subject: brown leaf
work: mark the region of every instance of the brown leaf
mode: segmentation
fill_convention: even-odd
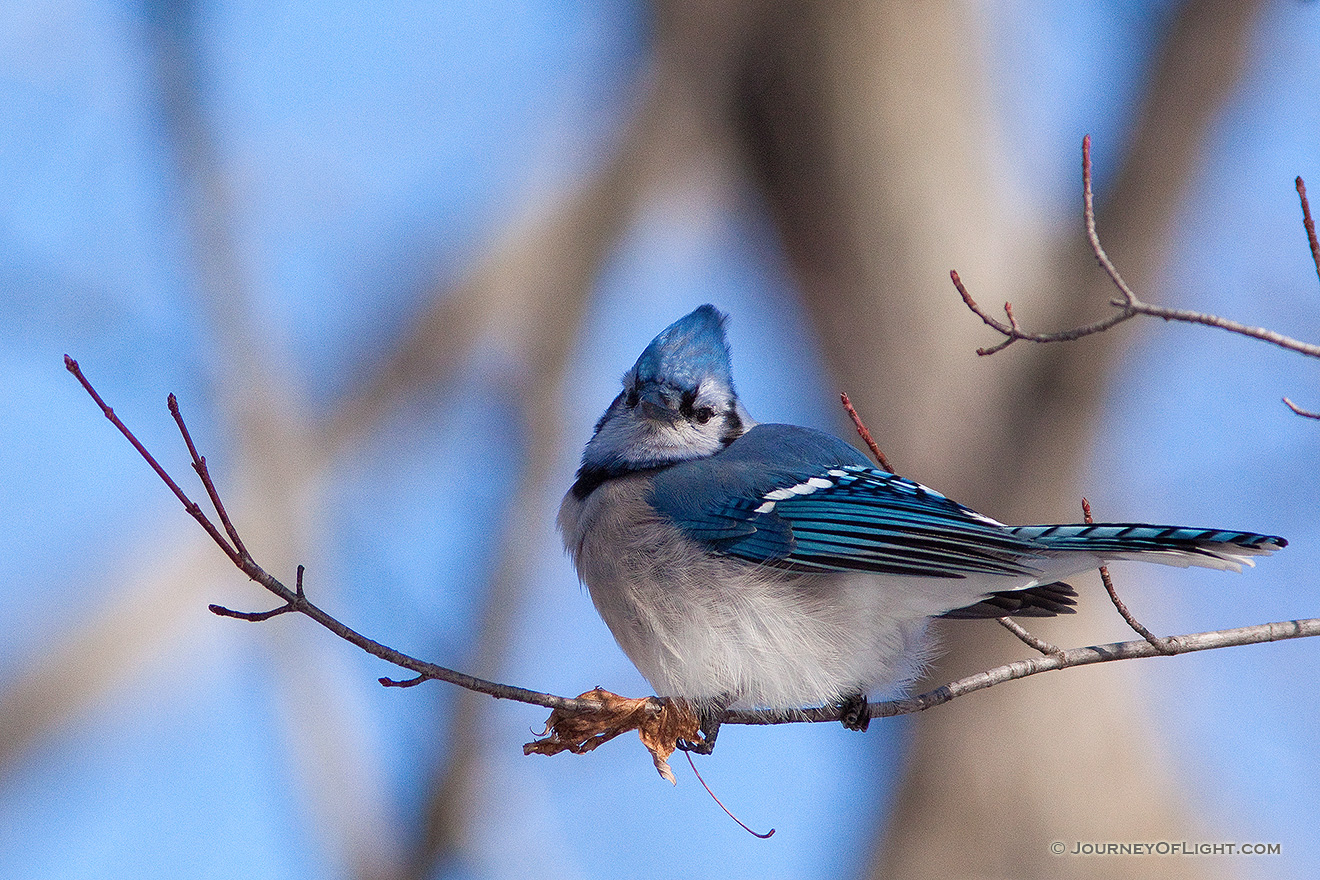
[[[643,743],[651,753],[657,770],[663,778],[676,785],[676,779],[666,759],[674,752],[678,739],[698,742],[699,724],[695,711],[686,701],[659,697],[625,698],[598,687],[581,695],[577,699],[597,701],[601,708],[574,712],[555,708],[548,719],[543,738],[524,745],[524,754],[537,753],[551,755],[567,750],[577,754],[583,754],[628,730],[637,730]]]

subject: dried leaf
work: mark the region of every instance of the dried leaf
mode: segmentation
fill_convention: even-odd
[[[578,699],[596,701],[601,708],[573,712],[557,709],[552,711],[541,739],[524,745],[524,754],[536,753],[550,755],[566,751],[583,754],[626,731],[637,730],[643,743],[651,753],[657,770],[663,778],[676,785],[676,780],[667,760],[674,751],[678,740],[699,741],[699,723],[694,709],[685,701],[659,697],[625,698],[598,687],[580,695]]]

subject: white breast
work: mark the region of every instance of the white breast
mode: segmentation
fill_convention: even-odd
[[[806,575],[709,553],[650,508],[645,499],[650,482],[644,475],[606,481],[583,502],[568,494],[560,508],[559,522],[567,547],[597,609],[628,656],[661,696],[680,696],[696,700],[734,697],[735,705],[792,708],[837,701],[855,693],[895,689],[916,676],[925,657],[922,638],[930,609],[913,598],[922,594],[918,579],[859,574]]]

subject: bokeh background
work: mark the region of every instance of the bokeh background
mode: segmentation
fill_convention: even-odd
[[[554,693],[649,691],[601,624],[560,549],[552,519],[592,425],[643,345],[668,322],[707,300],[728,311],[739,389],[755,417],[849,432],[836,393],[848,390],[897,469],[1008,522],[1075,521],[1085,493],[1102,519],[1164,521],[1286,534],[1293,546],[1243,575],[1116,565],[1128,605],[1160,634],[1316,616],[1320,426],[1287,412],[1280,396],[1320,409],[1315,363],[1207,328],[1140,321],[1075,344],[974,354],[996,337],[962,306],[946,276],[955,267],[987,308],[1011,299],[1028,328],[1064,328],[1105,314],[1112,292],[1083,245],[1079,142],[1094,135],[1100,229],[1111,254],[1143,297],[1320,339],[1320,285],[1306,247],[1293,176],[1320,182],[1320,4],[1298,0],[906,2],[568,2],[481,3],[3,0],[0,17],[0,876],[29,878],[978,877],[1308,877],[1320,867],[1318,644],[1309,640],[1057,673],[979,693],[916,718],[877,722],[864,737],[830,725],[727,729],[703,773],[729,807],[774,839],[758,842],[723,817],[680,759],[672,789],[630,735],[586,756],[522,757],[545,712],[433,685],[393,691],[375,683],[392,669],[294,616],[255,625],[210,616],[208,601],[258,610],[272,601],[232,569],[62,369],[67,351],[180,479],[190,474],[164,403],[176,391],[250,549],[277,576],[304,562],[313,600],[379,641],[462,670]],[[931,684],[1027,654],[1025,647],[990,621],[947,625]],[[1089,858],[1052,856],[1051,842],[1278,842],[1279,856]],[[1082,578],[1087,613],[1031,629],[1066,646],[1130,638],[1093,578]]]

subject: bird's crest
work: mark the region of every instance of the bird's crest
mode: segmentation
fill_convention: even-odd
[[[711,305],[705,304],[677,320],[655,337],[638,359],[633,370],[639,383],[662,383],[677,388],[696,388],[706,379],[714,379],[727,388],[732,388],[730,357],[725,331],[726,316]]]

